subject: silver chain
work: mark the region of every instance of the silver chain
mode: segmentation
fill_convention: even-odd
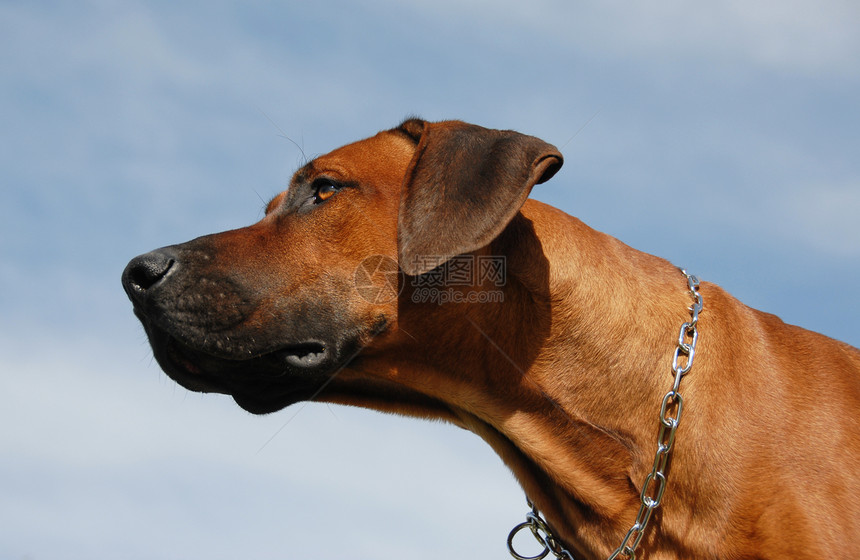
[[[571,553],[564,548],[558,540],[554,537],[545,521],[540,515],[537,507],[533,505],[531,501],[527,499],[527,503],[531,510],[526,516],[526,521],[519,524],[510,532],[507,542],[509,551],[512,556],[518,560],[541,560],[551,552],[558,560],[575,560]],[[524,556],[515,551],[513,541],[516,535],[527,526],[530,529],[533,535],[540,545],[544,547],[542,551],[538,554],[533,556]]]
[[[681,379],[689,372],[693,364],[698,336],[698,320],[704,306],[697,277],[681,270],[688,283],[688,288],[693,299],[693,304],[690,309],[692,319],[682,324],[672,362],[674,381],[672,388],[663,398],[660,413],[660,428],[657,440],[657,449],[651,472],[646,476],[640,496],[640,506],[635,522],[626,534],[619,547],[610,555],[608,560],[624,559],[635,560],[635,551],[644,536],[646,528],[653,512],[660,505],[667,483],[666,469],[683,408],[683,400],[679,391]],[[551,553],[559,560],[575,560],[573,556],[552,533],[536,507],[528,500],[531,510],[526,516],[526,521],[516,526],[508,536],[508,550],[516,560],[541,560]],[[514,550],[513,538],[527,526],[539,544],[545,548],[536,556],[523,556]]]

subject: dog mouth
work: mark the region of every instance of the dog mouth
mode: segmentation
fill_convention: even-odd
[[[317,342],[306,342],[292,345],[278,351],[278,353],[282,355],[285,362],[295,367],[304,368],[310,368],[317,367],[325,361],[327,354],[327,350],[324,344]]]
[[[172,363],[192,376],[209,376],[240,368],[256,375],[271,378],[278,378],[288,375],[292,368],[310,369],[318,367],[324,363],[328,355],[327,347],[321,342],[311,341],[288,345],[276,350],[245,359],[234,359],[218,357],[199,350],[194,349],[169,335],[165,344],[168,358]]]
[[[220,393],[232,396],[238,405],[247,411],[256,414],[265,414],[279,410],[297,402],[314,398],[328,383],[335,368],[331,367],[334,356],[330,346],[321,341],[306,341],[282,346],[275,350],[243,359],[226,358],[210,354],[191,346],[162,330],[148,326],[147,331],[156,360],[168,376],[188,390],[207,393]]]
[[[137,304],[133,310],[143,326],[158,364],[171,379],[190,391],[230,395],[240,407],[253,414],[264,414],[277,411],[297,402],[324,398],[337,373],[355,360],[363,347],[363,342],[385,331],[389,324],[382,314],[366,325],[328,325],[326,329],[293,327],[291,337],[283,331],[270,333],[230,331],[207,331],[191,328],[183,324],[176,325],[158,310],[148,312]],[[331,336],[313,336],[321,329],[335,334]],[[300,332],[309,335],[306,339],[295,340],[295,334]]]

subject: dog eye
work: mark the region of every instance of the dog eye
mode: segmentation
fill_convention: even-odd
[[[341,188],[341,186],[330,180],[326,179],[321,179],[314,182],[314,202],[317,203],[323,202],[338,192]]]

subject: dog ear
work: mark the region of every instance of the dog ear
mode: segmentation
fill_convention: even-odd
[[[534,185],[548,181],[562,166],[563,157],[555,147],[537,138],[512,131],[493,130],[457,121],[433,123],[413,119],[405,122],[397,129],[417,143],[416,151],[410,164],[402,187],[398,223],[398,250],[401,269],[408,275],[421,275],[456,255],[470,252],[485,246],[498,236],[519,211]]]

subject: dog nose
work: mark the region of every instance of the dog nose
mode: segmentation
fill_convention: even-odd
[[[162,248],[136,257],[129,262],[122,274],[123,287],[130,298],[137,301],[142,301],[153,287],[163,280],[175,264],[175,260],[171,254]]]

